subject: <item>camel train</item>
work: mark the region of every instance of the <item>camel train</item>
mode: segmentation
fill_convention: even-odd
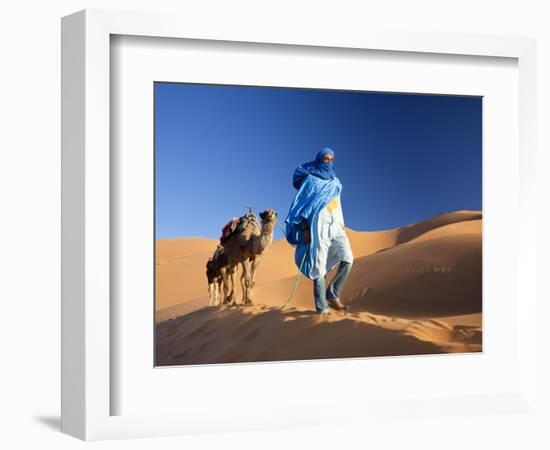
[[[236,305],[235,279],[236,269],[240,265],[242,269],[240,280],[243,295],[242,304],[247,305],[252,304],[251,291],[254,286],[255,274],[263,254],[272,242],[274,229],[277,219],[277,214],[274,209],[269,208],[260,213],[261,225],[252,210],[240,217],[232,219],[223,229],[219,244],[214,254],[206,264],[206,273],[208,281],[209,306],[217,306],[221,304],[231,306]]]

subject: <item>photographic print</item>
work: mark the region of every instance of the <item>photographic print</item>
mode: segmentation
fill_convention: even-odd
[[[155,366],[165,366],[482,352],[482,97],[318,89],[158,82],[154,83],[155,224]]]

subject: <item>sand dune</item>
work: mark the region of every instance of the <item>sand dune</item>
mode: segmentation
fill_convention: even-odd
[[[426,353],[449,351],[478,351],[481,347],[481,238],[482,228],[481,211],[459,211],[440,215],[419,223],[392,230],[368,232],[346,230],[356,259],[342,295],[343,302],[349,304],[349,314],[345,317],[332,318],[322,326],[342,332],[341,327],[357,327],[357,321],[366,321],[367,328],[359,327],[372,339],[379,335],[400,341],[395,354]],[[206,317],[210,320],[227,322],[228,331],[231,326],[227,317],[232,317],[236,327],[249,327],[251,316],[267,314],[272,322],[267,321],[261,325],[280,333],[292,333],[287,324],[293,317],[274,313],[291,292],[296,280],[297,269],[294,263],[294,250],[282,239],[275,240],[262,259],[257,275],[253,298],[258,307],[240,309],[230,315],[227,308],[207,308],[201,312],[208,304],[204,265],[218,242],[214,240],[193,238],[161,240],[157,244],[157,287],[156,320],[160,334],[168,320],[174,328],[174,319],[189,332],[189,327],[202,327],[198,321],[188,321],[193,317]],[[312,281],[300,276],[298,287],[290,306],[303,315],[313,310]],[[382,327],[381,331],[368,321],[377,314],[383,323],[399,324],[399,330]],[[394,354],[379,342],[376,347],[358,355]],[[293,359],[282,347],[269,353],[279,359]],[[306,331],[310,322],[302,321],[305,330],[297,331],[307,341],[310,331]],[[214,339],[240,339],[217,331]],[[215,354],[209,360],[221,362],[226,356]],[[181,364],[182,358],[176,358],[171,364]],[[242,358],[255,358],[259,355],[248,354]],[[334,350],[334,357],[343,356],[338,350]],[[184,361],[196,361],[197,355],[193,357]],[[180,348],[180,344],[173,343],[169,346]],[[239,285],[237,292],[239,301],[241,294]],[[200,344],[206,348],[209,344],[205,341]],[[350,333],[356,339],[357,330]],[[400,326],[407,323],[407,331]],[[159,343],[169,343],[160,338]],[[176,356],[166,355],[167,360]]]
[[[215,239],[195,238],[177,238],[173,239],[164,239],[157,241],[156,254],[156,274],[157,278],[156,289],[156,309],[159,310],[184,303],[205,296],[207,291],[207,283],[204,274],[204,267],[208,258],[214,251],[217,243]],[[433,236],[466,232],[470,230],[481,235],[481,213],[473,211],[461,211],[452,213],[443,214],[417,224],[386,231],[363,232],[346,229],[356,259],[393,247],[400,241],[405,242],[405,236],[411,240]],[[257,284],[278,280],[295,275],[297,270],[294,264],[294,249],[283,239],[275,239],[273,243],[264,256],[257,274]],[[280,232],[277,227],[275,236],[279,236]]]
[[[479,234],[466,233],[431,237],[424,240],[415,240],[367,257],[356,259],[348,283],[343,292],[344,296],[353,310],[367,310],[375,313],[396,315],[402,317],[438,317],[481,312],[481,281],[482,277],[481,238]]]
[[[216,240],[203,238],[177,238],[173,239],[161,239],[156,242],[156,281],[155,285],[156,293],[156,311],[165,308],[178,304],[193,302],[185,308],[187,312],[192,305],[196,306],[190,310],[197,309],[203,306],[196,300],[207,292],[207,283],[205,277],[205,265],[208,257],[212,255],[218,243]]]
[[[161,239],[156,242],[156,263],[163,264],[189,256],[198,254],[207,253],[211,254],[215,249],[217,244],[217,240],[204,238],[175,238],[171,239]]]
[[[173,365],[265,361],[297,360],[327,358],[430,354],[454,352],[477,352],[481,350],[481,331],[479,327],[459,325],[451,326],[443,322],[433,320],[415,321],[392,318],[365,313],[344,314],[335,312],[324,319],[305,309],[292,307],[282,312],[277,308],[265,306],[246,307],[215,307],[205,308],[158,325],[156,339],[157,346],[156,365]]]
[[[435,229],[451,224],[456,224],[463,221],[480,220],[482,219],[482,215],[481,211],[470,211],[464,210],[438,215],[427,220],[405,226],[398,229],[397,235],[396,244],[407,242],[423,234]]]
[[[481,221],[481,212],[463,210],[439,215],[421,222],[390,230],[367,232],[346,229],[348,237],[352,246],[355,258],[372,254],[385,249],[391,248],[399,244],[407,242],[436,230],[443,228],[448,225],[467,223],[471,221],[477,220]]]

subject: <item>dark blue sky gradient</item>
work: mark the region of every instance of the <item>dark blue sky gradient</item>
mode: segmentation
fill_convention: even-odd
[[[279,221],[283,222],[295,192],[291,184],[292,173],[297,165],[312,160],[319,150],[328,146],[336,152],[335,169],[343,184],[342,201],[346,226],[356,230],[378,230],[394,228],[422,220],[441,213],[463,209],[482,209],[482,98],[471,97],[372,93],[326,90],[155,83],[156,177],[156,238],[203,236],[218,239],[222,226],[233,216],[242,215],[247,205],[255,205],[257,212],[271,206],[279,212]],[[274,237],[283,237],[279,230]]]

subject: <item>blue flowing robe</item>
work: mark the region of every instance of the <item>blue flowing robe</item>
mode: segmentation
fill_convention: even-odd
[[[311,175],[307,175],[301,184],[290,207],[285,221],[288,235],[291,225],[299,224],[306,220],[309,228],[310,240],[309,244],[302,243],[297,246],[295,253],[295,262],[305,276],[312,279],[325,275],[327,271],[331,270],[337,260],[345,260],[352,262],[353,258],[349,244],[343,228],[343,215],[341,222],[332,218],[337,216],[323,210],[332,199],[337,197],[339,209],[340,207],[340,193],[342,189],[342,185],[338,178],[324,179]],[[341,215],[341,209],[336,213]],[[337,228],[341,227],[341,234]]]
[[[314,233],[319,237],[319,246],[315,253],[315,262],[309,276],[314,279],[323,275],[332,270],[341,260],[353,264],[353,255],[350,243],[345,232],[343,214],[339,195],[330,202],[329,206],[324,207],[318,215],[318,219],[315,223]]]

